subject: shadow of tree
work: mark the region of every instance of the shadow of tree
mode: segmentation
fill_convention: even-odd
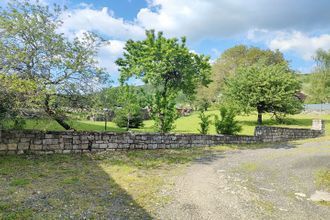
[[[4,156],[0,158],[0,219],[98,219],[152,219],[151,215],[143,208],[119,185],[114,180],[109,174],[104,171],[94,159],[85,155],[53,155],[47,156]]]

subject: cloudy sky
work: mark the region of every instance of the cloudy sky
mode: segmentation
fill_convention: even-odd
[[[291,67],[304,73],[308,73],[314,65],[312,58],[315,51],[319,48],[330,49],[330,0],[324,0],[188,0],[41,0],[45,4],[55,3],[66,5],[68,9],[63,16],[64,23],[60,31],[64,33],[69,37],[74,37],[85,31],[94,31],[110,41],[110,45],[102,48],[99,55],[100,63],[108,69],[115,80],[118,73],[114,60],[121,55],[126,39],[143,39],[145,29],[154,29],[163,31],[167,37],[174,37],[187,36],[189,46],[194,52],[210,55],[214,61],[224,50],[238,44],[244,44],[263,48],[278,49],[284,53],[286,58],[291,62]]]

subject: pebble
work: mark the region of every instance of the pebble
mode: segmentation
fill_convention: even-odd
[[[296,196],[302,197],[306,197],[306,194],[302,193],[295,193]]]

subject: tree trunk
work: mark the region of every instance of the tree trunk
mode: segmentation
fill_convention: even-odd
[[[45,104],[44,109],[47,114],[59,124],[65,129],[68,130],[75,130],[75,129],[71,127],[68,123],[66,123],[62,117],[58,115],[50,108],[49,103],[50,96],[48,95],[46,95],[46,98],[44,104]]]
[[[258,125],[262,125],[262,113],[259,113],[258,111],[258,121],[257,119]]]
[[[127,118],[126,132],[127,131],[129,131],[130,123],[130,113]]]
[[[262,108],[260,107],[257,108],[258,113],[258,117],[257,121],[258,125],[262,125]]]

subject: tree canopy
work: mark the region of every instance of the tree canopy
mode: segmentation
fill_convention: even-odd
[[[94,89],[98,83],[103,83],[107,78],[105,71],[98,67],[95,57],[100,41],[96,35],[91,33],[85,33],[83,37],[72,40],[67,39],[63,34],[59,34],[57,30],[61,26],[62,22],[60,16],[63,10],[58,5],[51,8],[37,3],[33,5],[27,1],[22,1],[12,0],[5,9],[1,9],[0,14],[0,66],[2,72],[8,75],[14,74],[21,79],[33,80],[36,83],[38,91],[44,91],[42,104],[46,113],[60,124],[67,129],[71,128],[63,119],[63,109],[61,109],[61,98],[69,98],[76,94],[87,94]]]
[[[239,68],[235,76],[230,78],[226,81],[226,85],[224,94],[226,99],[230,102],[236,103],[246,114],[254,110],[258,112],[258,124],[262,124],[262,114],[267,112],[277,114],[277,113],[294,114],[302,110],[302,101],[297,96],[297,92],[299,92],[301,88],[301,83],[296,78],[294,73],[288,69],[287,64],[279,64],[275,65],[271,65],[267,66],[263,65],[256,65]]]
[[[203,88],[199,89],[197,97],[198,97],[199,102],[205,103],[206,101],[211,102],[219,101],[219,96],[223,91],[225,79],[235,75],[238,69],[243,67],[247,67],[253,65],[273,65],[287,62],[284,58],[282,53],[278,50],[274,51],[268,49],[264,50],[256,47],[250,47],[243,45],[238,45],[224,51],[218,59],[214,63],[212,66],[212,73],[211,77],[212,81],[208,88]]]
[[[209,83],[210,70],[209,57],[191,52],[187,47],[185,38],[180,39],[174,38],[166,39],[161,31],[157,34],[152,30],[146,32],[146,39],[141,41],[136,41],[130,40],[126,42],[123,58],[119,58],[116,62],[119,67],[121,81],[123,82],[133,77],[140,78],[145,83],[152,86],[155,94],[150,99],[150,104],[152,116],[156,123],[157,129],[162,132],[167,132],[173,129],[173,124],[176,118],[175,99],[180,91],[189,96],[194,95],[199,84],[206,85]]]
[[[330,50],[328,51],[322,50],[318,50],[314,59],[315,59],[317,65],[314,72],[312,74],[309,87],[308,89],[309,101],[315,103],[329,103],[330,101]]]

